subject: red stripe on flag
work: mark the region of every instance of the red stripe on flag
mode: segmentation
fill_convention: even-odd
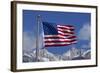
[[[55,45],[45,45],[45,47],[51,47],[62,46],[68,46],[66,44],[60,45],[62,44],[57,44]]]
[[[78,42],[76,41],[74,42],[73,42],[69,44],[46,44],[45,47],[51,47],[62,46],[67,46],[72,44],[76,44]]]
[[[70,25],[56,25],[59,27],[65,27],[70,28],[74,28],[74,26]]]
[[[69,39],[78,38],[76,36],[68,36],[67,39]]]
[[[73,36],[73,34],[65,34],[59,33],[59,35],[66,36]]]
[[[74,30],[74,27],[73,26],[69,26],[57,25],[58,28],[65,29],[69,29],[72,30],[70,29]]]
[[[74,31],[75,29],[74,28],[70,28],[58,27],[58,28],[66,30],[69,30]]]
[[[63,42],[67,42],[65,43],[69,42],[70,43],[76,41],[76,39],[72,39],[74,40],[50,40],[52,41],[48,40],[45,40],[45,43],[51,43],[54,42],[52,43]]]
[[[74,34],[74,32],[68,32],[58,31],[58,34],[67,35]]]
[[[74,34],[74,31],[67,29],[56,28],[58,29],[58,33],[65,33],[68,34],[66,33],[73,34]]]

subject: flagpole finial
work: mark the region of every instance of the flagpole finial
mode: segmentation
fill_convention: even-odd
[[[37,18],[40,23],[41,20],[41,15],[37,15]]]

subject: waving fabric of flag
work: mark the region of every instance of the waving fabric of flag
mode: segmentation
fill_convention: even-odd
[[[44,35],[44,39],[45,47],[59,46],[66,46],[77,43],[77,39],[76,38],[78,37],[75,36],[74,29],[75,29],[74,26],[68,25],[63,25],[52,23],[47,22],[43,22]]]

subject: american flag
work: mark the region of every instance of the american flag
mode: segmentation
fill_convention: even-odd
[[[51,23],[45,22],[43,22],[44,35],[44,39],[45,47],[59,46],[66,46],[77,43],[77,38],[76,40],[77,36],[76,38],[74,31],[75,30],[74,26],[68,25],[63,25]]]

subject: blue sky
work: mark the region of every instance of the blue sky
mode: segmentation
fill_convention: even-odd
[[[90,34],[91,18],[91,14],[89,13],[81,13],[77,12],[79,13],[73,12],[63,12],[47,11],[41,11],[27,10],[23,10],[23,35],[24,41],[23,48],[30,49],[34,48],[32,49],[34,49],[36,44],[35,42],[36,40],[35,41],[36,36],[36,32],[37,18],[38,15],[41,15],[41,20],[45,22],[49,22],[59,24],[70,25],[68,24],[75,26],[75,35],[77,36],[78,42],[78,43],[74,45],[74,44],[69,46],[57,47],[48,47],[47,50],[53,53],[58,54],[62,54],[69,49],[73,47],[75,47],[79,49],[82,48],[87,49],[85,48],[90,48],[90,37],[91,39]]]

